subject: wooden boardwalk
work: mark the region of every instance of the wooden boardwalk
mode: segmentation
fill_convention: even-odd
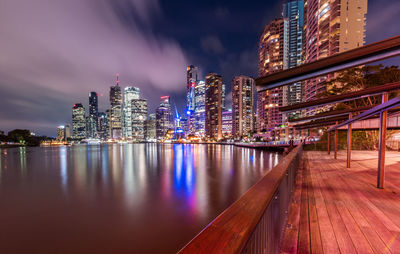
[[[385,189],[376,189],[377,173],[377,152],[353,151],[351,169],[346,169],[346,151],[339,151],[338,160],[333,160],[333,154],[329,155],[324,152],[314,152],[304,152],[303,168],[297,174],[296,186],[289,212],[288,225],[285,232],[281,247],[282,253],[400,253],[400,152],[386,152],[386,176]]]

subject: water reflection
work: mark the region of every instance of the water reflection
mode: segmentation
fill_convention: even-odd
[[[24,148],[0,152],[0,211],[6,211],[4,216],[0,216],[0,225],[13,225],[13,231],[5,238],[0,238],[0,253],[30,252],[34,247],[34,252],[57,252],[62,245],[65,253],[86,253],[95,251],[97,253],[174,253],[193,237],[214,218],[243,194],[271,168],[278,163],[281,156],[276,153],[270,153],[231,146],[208,145],[154,144],[113,144],[115,145],[62,147],[54,148]],[[21,246],[15,249],[14,240],[34,242],[34,245]],[[154,239],[160,239],[158,244],[154,244]]]

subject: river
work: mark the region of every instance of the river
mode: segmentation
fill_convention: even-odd
[[[278,153],[224,145],[141,144],[116,144],[91,146],[81,145],[65,147],[47,147],[0,149],[0,253],[175,253],[195,236],[217,216],[243,194],[278,162],[282,156]]]

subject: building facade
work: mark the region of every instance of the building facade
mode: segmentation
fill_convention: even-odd
[[[152,140],[156,140],[157,136],[156,135],[156,114],[152,113],[154,114],[149,114],[149,115],[146,121],[145,126],[146,124],[145,135],[145,139],[148,141]]]
[[[232,134],[235,138],[239,138],[245,136],[249,136],[253,133],[254,103],[254,99],[255,81],[251,77],[243,76],[238,76],[233,79],[232,84]]]
[[[210,73],[206,76],[206,80],[205,82],[206,86],[206,90],[205,103],[206,101],[205,110],[206,116],[205,123],[205,127],[206,137],[210,139],[216,140],[220,140],[222,137],[222,77],[219,75],[214,73]]]
[[[306,62],[311,62],[348,50],[363,46],[365,42],[365,26],[367,10],[367,0],[338,0],[334,1],[326,0],[307,0],[306,9],[306,21],[305,25],[306,37],[305,46],[306,54],[305,56]],[[305,86],[304,97],[305,101],[314,100],[318,94],[326,91],[326,86],[325,81],[333,77],[333,75],[328,75],[305,81]]]
[[[233,113],[231,109],[227,110],[222,112],[222,136],[225,138],[230,138],[232,135],[232,126],[233,120],[232,122],[233,117]]]
[[[288,68],[292,68],[302,64],[304,55],[303,52],[303,47],[304,35],[303,31],[304,23],[304,0],[290,0],[283,5],[283,16],[285,24],[284,27],[284,34],[286,38],[287,45],[286,49],[287,53],[283,55],[287,56],[284,60],[287,64],[283,65]],[[284,96],[285,96],[283,104],[286,105],[290,105],[302,102],[303,96],[303,82],[297,82],[287,86],[283,88],[284,90]]]
[[[157,109],[156,112],[156,135],[158,140],[160,140],[164,139],[169,130],[173,129],[173,125],[171,108],[170,103],[170,97],[168,96],[162,96],[160,105]]]
[[[85,110],[84,106],[80,103],[77,103],[73,106],[72,111],[72,125],[73,133],[72,138],[79,140],[82,139],[86,138],[86,127],[85,114]]]
[[[284,34],[285,21],[282,17],[281,19],[276,19],[270,22],[266,27],[261,37],[259,45],[259,61],[258,68],[259,76],[265,76],[272,73],[280,71],[287,67],[287,61],[285,61],[287,52],[285,49],[287,45]],[[257,97],[257,116],[258,120],[257,129],[258,132],[268,131],[281,125],[285,121],[284,117],[278,107],[283,106],[284,98],[284,91],[283,87],[280,87],[264,91],[258,92]]]
[[[187,106],[186,111],[188,120],[188,124],[189,132],[187,133],[194,134],[196,131],[196,117],[195,113],[196,103],[195,92],[196,86],[198,82],[198,68],[195,66],[191,65],[187,67]]]
[[[205,135],[205,93],[206,89],[205,82],[201,80],[196,84],[195,89],[195,134],[200,137],[204,137]]]
[[[129,139],[133,137],[132,116],[132,109],[133,111],[132,104],[132,100],[138,100],[140,97],[140,89],[136,87],[133,87],[129,86],[124,88],[124,95],[123,102],[124,100],[123,111],[123,129],[124,137]],[[147,113],[147,108],[146,110]],[[146,106],[147,107],[147,103]]]
[[[145,139],[146,126],[145,125],[147,118],[148,109],[147,100],[143,99],[132,99],[130,105],[131,103],[131,135],[133,140],[140,141],[144,141]]]
[[[122,95],[121,88],[119,85],[119,78],[117,75],[117,81],[115,86],[111,86],[110,89],[110,103],[111,107],[109,112],[110,114],[108,119],[109,129],[109,137],[113,139],[118,139],[122,138],[123,123],[122,108]]]

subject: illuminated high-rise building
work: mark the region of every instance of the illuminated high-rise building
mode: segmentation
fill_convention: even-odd
[[[259,63],[258,68],[260,77],[276,72],[280,71],[287,67],[283,64],[286,57],[285,44],[286,43],[284,33],[285,20],[282,18],[280,19],[276,19],[270,22],[266,27],[261,37],[259,45]],[[281,125],[284,121],[282,113],[279,111],[279,107],[282,106],[284,101],[283,88],[280,87],[264,91],[258,92],[257,97],[257,117],[258,121],[257,128],[258,132],[266,131],[272,129]]]
[[[304,35],[303,31],[304,23],[304,0],[288,0],[283,6],[283,16],[285,24],[284,27],[285,41],[287,46],[285,48],[286,53],[284,53],[284,67],[291,68],[295,67],[303,63],[304,52],[303,47]],[[286,105],[290,105],[302,102],[303,96],[303,87],[302,82],[296,82],[287,86],[283,88],[284,90],[283,95],[284,93],[283,104]]]
[[[57,129],[57,141],[61,141],[61,142],[66,140],[65,135],[65,126],[61,125],[63,126],[58,126]]]
[[[99,112],[98,114],[97,123],[97,134],[98,138],[102,139],[106,139],[108,136],[108,129],[107,114],[103,112]]]
[[[80,103],[77,103],[73,106],[72,111],[72,120],[73,136],[71,136],[75,139],[84,139],[86,136],[86,127],[85,114],[85,110],[84,106]]]
[[[203,137],[205,134],[205,87],[206,89],[205,82],[201,80],[196,84],[195,89],[195,131],[196,135]]]
[[[110,117],[108,118],[109,130],[109,134],[110,138],[115,139],[120,139],[122,136],[122,130],[123,126],[122,117],[123,119],[122,112],[122,97],[121,88],[119,85],[119,75],[117,75],[116,85],[110,87],[110,102],[111,106],[110,111]]]
[[[123,127],[124,137],[127,138],[132,138],[133,135],[132,130],[133,132],[132,121],[132,100],[138,100],[140,97],[140,89],[136,87],[133,87],[129,86],[124,89],[124,97],[123,102],[124,100],[123,111]]]
[[[232,135],[232,124],[233,114],[232,109],[228,109],[228,110],[222,112],[222,136],[225,138],[230,138]]]
[[[147,141],[151,140],[155,140],[157,136],[156,135],[156,114],[152,113],[154,114],[149,114],[149,115],[146,121],[145,126],[146,124],[145,134],[145,138]]]
[[[131,134],[133,139],[137,141],[144,141],[145,139],[146,126],[145,125],[147,118],[148,108],[147,104],[147,100],[137,98],[139,99],[132,99],[131,102],[131,129],[132,127]]]
[[[206,77],[206,92],[205,101],[206,99],[205,111],[206,115],[205,124],[206,137],[210,139],[219,140],[222,138],[222,78],[220,75],[213,73],[209,73]]]
[[[198,68],[192,65],[191,65],[187,67],[187,106],[186,111],[188,119],[188,123],[189,133],[193,134],[196,132],[195,113],[196,104],[195,95],[195,88],[198,82]]]
[[[71,128],[69,124],[65,124],[67,125],[64,125],[65,139],[65,140],[69,140],[67,139],[71,138]]]
[[[89,115],[92,116],[97,117],[98,111],[98,96],[96,92],[90,92],[89,95]]]
[[[91,115],[87,115],[89,116],[86,116],[86,138],[97,138],[97,117]]]
[[[173,129],[173,124],[171,108],[170,103],[170,97],[168,96],[163,96],[159,99],[161,99],[160,106],[157,108],[156,113],[156,133],[157,139],[161,140],[164,139],[166,135],[170,129]]]
[[[232,82],[232,106],[233,110],[232,117],[232,135],[237,138],[245,136],[250,136],[253,131],[253,125],[254,109],[253,111],[254,103],[254,96],[255,82],[252,78],[242,75],[234,78]]]
[[[306,18],[305,27],[306,35],[305,48],[306,52],[305,59],[306,62],[312,62],[325,57],[331,56],[337,53],[363,46],[365,42],[365,28],[368,0],[307,0],[305,6]],[[306,81],[304,95],[306,101],[314,100],[318,94],[326,91],[325,81],[333,77],[333,75],[328,75]]]

